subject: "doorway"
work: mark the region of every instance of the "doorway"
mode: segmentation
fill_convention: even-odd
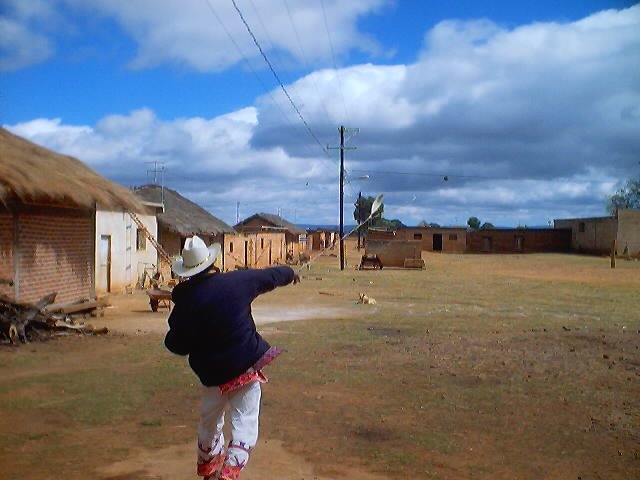
[[[111,235],[102,235],[100,239],[100,285],[105,287],[105,292],[111,292]]]
[[[443,241],[442,234],[433,234],[433,251],[439,251],[441,252],[443,248]]]

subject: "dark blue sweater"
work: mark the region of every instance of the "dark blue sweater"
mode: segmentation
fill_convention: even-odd
[[[204,385],[215,386],[223,384],[242,374],[267,352],[271,346],[257,333],[251,310],[251,302],[261,294],[292,282],[294,278],[294,271],[288,266],[255,270],[244,270],[225,273],[199,275],[175,287],[172,294],[174,307],[168,319],[169,330],[165,338],[165,345],[170,351],[179,355],[189,355],[189,364]]]

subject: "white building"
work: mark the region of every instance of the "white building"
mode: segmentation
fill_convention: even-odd
[[[112,211],[104,210],[98,207],[96,215],[95,287],[97,294],[112,292],[123,292],[128,287],[135,286],[145,273],[153,275],[157,269],[158,255],[153,245],[149,242],[142,229],[138,227],[127,211]],[[155,210],[163,206],[144,202],[150,213],[137,213],[136,215],[151,235],[157,238],[157,219]]]

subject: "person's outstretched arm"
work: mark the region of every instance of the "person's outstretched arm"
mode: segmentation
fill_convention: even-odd
[[[278,287],[287,285],[291,283],[297,283],[301,280],[299,276],[290,266],[280,266],[263,269],[248,271],[253,290],[252,295],[253,298],[273,290]]]

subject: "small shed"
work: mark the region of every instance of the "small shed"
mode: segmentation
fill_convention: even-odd
[[[109,211],[121,212],[125,210],[144,212],[145,208],[131,191],[97,174],[78,159],[53,152],[0,128],[0,292],[22,302],[32,302],[52,292],[57,292],[56,302],[66,302],[95,297],[96,207]]]
[[[286,250],[287,257],[291,259],[297,259],[301,253],[305,251],[307,238],[306,231],[289,222],[278,215],[263,213],[257,213],[236,224],[234,228],[238,233],[282,232],[285,234]]]
[[[157,214],[158,231],[157,240],[170,257],[179,256],[187,238],[193,235],[198,235],[209,245],[216,243],[224,244],[224,235],[236,233],[233,228],[198,205],[184,197],[174,190],[158,185],[145,185],[135,189],[135,194],[144,201],[163,206],[161,212]],[[223,257],[217,261],[216,266],[223,269]],[[163,274],[170,275],[168,268]]]

